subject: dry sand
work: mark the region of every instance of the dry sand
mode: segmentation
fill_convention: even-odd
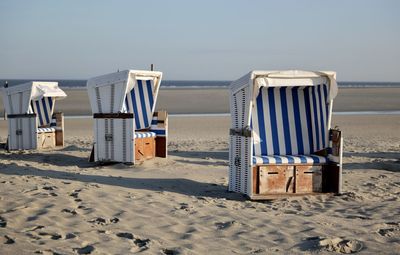
[[[68,254],[92,252],[92,254],[122,254],[141,251],[145,254],[249,254],[326,253],[330,250],[345,251],[362,247],[361,254],[394,254],[400,252],[400,162],[400,116],[338,116],[333,123],[341,126],[345,135],[344,194],[340,196],[323,195],[296,197],[261,203],[245,201],[241,195],[227,192],[228,151],[227,132],[230,123],[228,117],[170,118],[170,155],[168,159],[156,159],[134,167],[121,164],[105,166],[97,166],[87,162],[91,144],[91,120],[68,120],[66,124],[67,146],[61,150],[41,152],[7,153],[0,150],[0,254],[31,254],[35,252],[46,254]],[[4,138],[4,120],[1,125]]]
[[[9,153],[0,149],[0,254],[126,254],[138,252],[145,254],[327,254],[361,250],[359,254],[400,254],[400,115],[377,116],[334,116],[333,125],[340,125],[345,137],[344,158],[344,192],[341,196],[323,195],[293,197],[265,202],[246,201],[241,195],[227,192],[228,174],[228,131],[230,121],[228,117],[170,117],[169,159],[157,159],[135,166],[120,164],[101,166],[87,162],[92,142],[92,120],[66,120],[66,147],[54,151]],[[5,120],[0,122],[0,136],[3,143],[7,130]]]

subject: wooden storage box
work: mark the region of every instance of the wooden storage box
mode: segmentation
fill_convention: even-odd
[[[263,166],[258,166],[253,168],[253,192],[260,195],[277,194],[300,193],[315,193],[322,192],[322,165],[267,165]]]
[[[42,149],[53,148],[56,146],[56,139],[55,132],[43,132],[37,134],[38,140],[38,149]]]
[[[143,161],[149,159],[151,159],[155,157],[155,137],[150,137],[146,138],[135,138],[135,161]]]
[[[298,193],[315,193],[322,192],[322,166],[304,166],[300,165],[295,167],[296,171],[295,182],[295,192]]]

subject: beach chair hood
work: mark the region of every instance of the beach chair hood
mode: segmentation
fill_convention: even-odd
[[[149,128],[151,125],[151,120],[155,109],[156,101],[163,73],[154,71],[126,70],[92,78],[87,81],[87,86],[92,112],[93,114],[100,113],[133,113],[135,117],[135,129],[138,130]]]
[[[242,122],[245,126],[250,125],[251,109],[255,104],[255,101],[261,87],[281,87],[304,86],[317,86],[320,84],[328,84],[329,89],[327,98],[326,99],[328,104],[332,106],[333,99],[337,96],[338,90],[336,78],[336,72],[328,71],[308,71],[296,70],[274,71],[265,71],[255,70],[248,73],[237,80],[233,81],[230,85],[231,96],[235,95],[240,90],[246,91],[244,100],[247,102],[243,102],[246,106],[244,107],[245,111],[243,115],[244,118]]]
[[[49,119],[54,109],[54,101],[65,98],[67,96],[63,90],[59,88],[57,82],[50,82],[34,81],[22,84],[1,89],[3,92],[3,99],[6,112],[11,115],[14,114],[18,114],[37,113],[41,120],[39,125],[45,125],[50,123]]]

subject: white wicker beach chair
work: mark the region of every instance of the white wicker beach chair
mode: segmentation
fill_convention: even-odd
[[[89,79],[87,83],[87,87],[94,119],[94,144],[91,157],[91,161],[100,162],[114,162],[135,163],[156,157],[167,157],[167,125],[168,117],[166,111],[155,112],[155,107],[162,76],[162,72],[150,71],[126,70]]]
[[[230,85],[231,97],[231,112],[232,124],[230,132],[229,183],[229,190],[245,194],[252,199],[264,199],[282,195],[326,192],[341,193],[342,144],[341,131],[331,129],[331,120],[333,100],[337,94],[336,72],[280,71],[252,71]]]
[[[56,100],[62,99],[67,96],[64,91],[59,88],[57,82],[51,82],[34,81],[23,84],[3,88],[3,101],[8,120],[8,127],[9,133],[7,141],[7,146],[9,150],[19,150],[38,149],[51,148],[64,145],[64,126],[63,113],[59,112],[53,114]]]

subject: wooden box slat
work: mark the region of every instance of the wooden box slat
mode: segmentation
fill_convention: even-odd
[[[286,188],[285,190],[286,182],[286,173],[287,167],[285,166],[263,166],[259,168],[259,193],[261,194],[274,193],[286,193]]]
[[[155,156],[155,137],[149,137],[145,138],[135,138],[135,161],[140,162],[145,160],[154,158]]]
[[[37,135],[38,139],[38,149],[43,149],[54,148],[56,145],[56,139],[55,132],[50,132],[46,133],[40,133]]]
[[[295,188],[295,192],[298,193],[305,193],[322,192],[322,166],[296,166]]]

